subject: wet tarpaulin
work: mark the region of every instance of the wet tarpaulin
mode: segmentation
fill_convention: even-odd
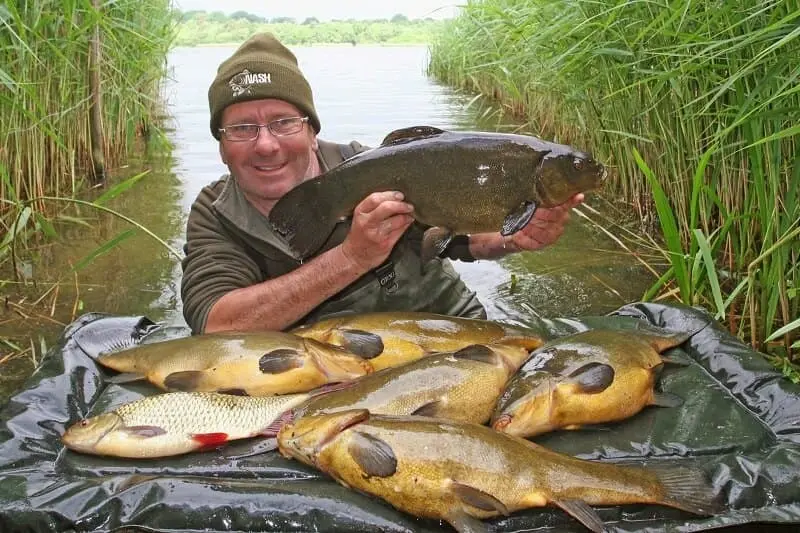
[[[206,452],[153,460],[126,460],[83,455],[64,449],[59,439],[66,425],[156,391],[145,384],[116,385],[105,382],[109,374],[97,366],[91,357],[100,345],[132,346],[155,327],[147,318],[86,316],[72,324],[23,389],[0,412],[0,532],[97,531],[283,531],[426,532],[450,530],[448,525],[407,515],[378,499],[342,487],[317,471],[272,452],[248,456],[257,439]],[[540,436],[537,443],[587,459],[651,464],[676,463],[704,468],[725,508],[718,516],[701,517],[657,505],[629,505],[596,508],[611,532],[691,532],[744,524],[771,523],[784,530],[796,530],[800,521],[800,388],[781,376],[760,355],[738,341],[700,310],[661,304],[633,304],[607,316],[543,321],[532,325],[554,337],[600,326],[631,330],[655,326],[697,333],[669,355],[686,360],[687,366],[668,365],[661,377],[661,388],[685,399],[678,408],[649,408],[625,422]],[[581,525],[557,508],[531,509],[485,522],[494,531],[586,531]]]

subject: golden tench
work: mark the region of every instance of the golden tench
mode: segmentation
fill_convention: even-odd
[[[322,470],[343,485],[382,498],[398,509],[417,516],[445,520],[462,532],[489,531],[478,519],[509,514],[518,510],[553,505],[561,508],[594,532],[603,532],[603,522],[590,505],[613,505],[643,503],[667,505],[698,514],[713,514],[716,510],[712,489],[701,471],[680,467],[643,468],[583,460],[555,452],[518,437],[497,432],[485,426],[417,416],[393,417],[371,414],[366,409],[301,418],[282,427],[277,438],[280,452]]]
[[[347,381],[372,372],[370,362],[337,347],[287,333],[267,331],[263,332],[217,333],[188,337],[141,345],[130,349],[100,356],[97,360],[100,364],[118,371],[143,377],[160,388],[172,391],[204,391],[255,396],[304,392],[329,383]]]
[[[491,424],[497,430],[523,437],[528,437],[558,429],[576,429],[583,425],[622,420],[634,415],[649,405],[669,407],[680,405],[682,400],[674,395],[655,391],[655,383],[665,361],[660,352],[680,344],[688,338],[688,334],[673,332],[658,333],[639,330],[628,331],[596,329],[556,339],[533,352],[530,359],[510,381],[498,404]]]
[[[577,193],[600,187],[607,172],[591,155],[567,146],[524,135],[478,132],[450,132],[427,126],[418,126],[390,132],[379,147],[358,154],[314,179],[307,180],[284,195],[269,212],[269,220],[277,232],[284,237],[297,255],[304,259],[317,252],[329,237],[338,221],[351,215],[356,205],[372,192],[395,190],[403,193],[406,201],[414,205],[414,217],[423,224],[433,227],[424,236],[421,255],[423,262],[441,253],[455,235],[483,232],[499,232],[505,236],[517,232],[528,223],[538,207],[551,207],[564,203]]]
[[[335,317],[295,328],[291,333],[342,347],[352,353],[369,359],[375,370],[400,365],[435,352],[449,352],[474,344],[503,344],[523,347],[530,351],[537,349],[544,343],[544,339],[532,330],[492,321],[458,317],[422,312],[374,312]]]
[[[146,397],[123,405],[113,411],[79,421],[65,431],[61,439],[66,447],[82,453],[130,458],[151,458],[177,455],[195,451],[215,448],[229,441],[262,435],[274,437],[282,423],[282,417],[293,407],[308,398],[308,394],[299,394],[254,398],[211,393],[191,393],[175,392]]]
[[[309,399],[294,410],[294,417],[362,408],[377,414],[437,416],[441,418],[479,423],[485,423],[489,421],[497,401],[510,378],[529,356],[528,350],[519,346],[493,345],[472,345],[455,352],[435,354],[396,368],[387,368],[344,385],[344,389],[336,390]]]

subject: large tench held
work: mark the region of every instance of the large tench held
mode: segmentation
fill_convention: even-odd
[[[348,381],[369,373],[373,370],[370,362],[341,348],[287,333],[267,331],[257,332],[213,333],[142,345],[123,351],[100,356],[98,362],[107,367],[127,374],[117,381],[128,379],[146,379],[160,388],[172,391],[197,392],[201,391],[256,396],[305,392],[329,383]]]
[[[555,452],[518,437],[497,432],[485,426],[417,416],[393,417],[371,414],[366,409],[302,418],[282,426],[277,438],[280,452],[322,470],[343,485],[382,498],[398,509],[417,516],[445,520],[461,532],[489,531],[479,519],[509,514],[522,509],[552,505],[559,507],[593,531],[604,531],[603,521],[589,505],[660,504],[703,515],[714,514],[717,509],[711,487],[702,471],[665,465],[644,468],[583,460]]]
[[[153,458],[177,455],[199,450],[213,449],[233,440],[259,436],[274,437],[292,408],[308,398],[309,394],[299,394],[254,398],[211,393],[190,393],[176,392],[151,396],[125,404],[113,411],[79,421],[65,431],[62,440],[66,447],[82,453],[129,458]]]
[[[454,235],[484,232],[499,232],[505,236],[515,233],[527,224],[538,207],[551,207],[562,204],[577,193],[598,188],[606,177],[606,169],[588,154],[568,146],[549,142],[531,136],[477,132],[450,132],[427,126],[419,126],[391,132],[380,146],[357,155],[319,176],[300,184],[282,197],[270,211],[269,220],[299,258],[305,259],[317,252],[327,240],[338,221],[350,217],[357,204],[372,192],[395,190],[403,193],[406,201],[414,205],[414,217],[420,222],[431,227],[424,237],[421,252],[423,263],[443,252]]]
[[[480,423],[488,422],[495,406],[509,379],[530,355],[522,346],[490,345],[476,344],[454,352],[435,354],[395,368],[387,368],[345,384],[343,389],[337,390],[311,398],[294,409],[294,417],[356,409],[366,409],[377,414],[437,416],[446,419]]]
[[[436,352],[449,352],[474,344],[500,344],[523,347],[529,351],[539,348],[545,341],[539,334],[532,330],[498,322],[419,312],[373,312],[335,317],[298,327],[290,332],[297,335],[342,347],[352,353],[369,359],[375,370],[401,365]]]
[[[558,429],[575,429],[584,425],[617,421],[633,416],[649,405],[672,407],[680,405],[683,400],[671,394],[657,391],[655,385],[665,362],[673,362],[659,353],[682,343],[690,337],[687,333],[666,331],[662,333],[639,330],[630,331],[597,329],[555,339],[533,352],[529,360],[510,381],[498,404],[492,419],[492,425],[496,430],[522,437],[529,437]]]

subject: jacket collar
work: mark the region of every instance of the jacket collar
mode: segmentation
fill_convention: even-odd
[[[224,186],[222,191],[212,205],[216,212],[230,224],[252,238],[276,248],[285,254],[298,260],[298,256],[293,253],[286,240],[274,231],[267,217],[260,213],[246,198],[231,174],[223,176]],[[316,153],[321,171],[325,172],[335,165],[340,161],[327,161],[330,157],[329,143],[319,140],[320,148]],[[327,151],[329,158],[324,156]]]

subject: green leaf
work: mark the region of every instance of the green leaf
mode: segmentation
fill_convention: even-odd
[[[110,251],[125,240],[136,234],[135,229],[128,229],[120,233],[110,240],[101,245],[81,259],[70,271],[79,271],[98,257]]]
[[[711,251],[711,247],[703,232],[699,229],[695,229],[693,232],[698,244],[705,268],[707,277],[712,293],[716,309],[715,318],[719,320],[725,318],[725,305],[723,301],[720,285]]]
[[[55,229],[49,220],[45,216],[36,211],[35,216],[38,226],[46,237],[50,239],[54,239],[58,237],[58,235]]]
[[[119,183],[94,200],[93,203],[97,205],[102,205],[118,196],[131,188],[146,175],[149,174],[150,170],[146,170]]]
[[[639,152],[634,147],[633,154],[636,164],[645,175],[651,186],[660,224],[668,247],[668,258],[674,270],[674,278],[679,288],[681,301],[687,304],[691,304],[691,281],[687,269],[686,260],[675,218],[664,190],[649,167],[642,158]]]
[[[796,329],[800,328],[800,317],[780,328],[767,337],[766,341],[768,342],[776,339]],[[793,346],[794,348],[800,341]]]

